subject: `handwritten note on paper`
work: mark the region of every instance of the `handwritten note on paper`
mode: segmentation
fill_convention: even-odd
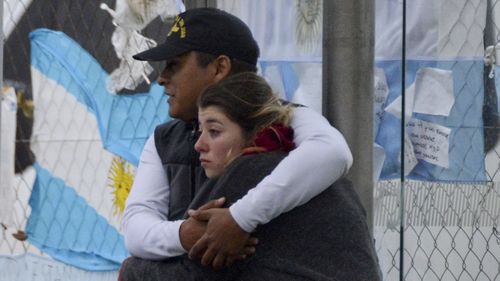
[[[449,137],[451,129],[437,124],[415,119],[413,119],[408,123],[407,128],[408,133],[414,148],[415,157],[425,161],[445,168],[449,168]]]
[[[410,138],[409,139],[408,133],[405,132],[404,153],[404,175],[407,176],[414,168],[418,163],[418,161],[415,154],[413,145]]]
[[[383,69],[379,68],[375,68],[374,73],[374,134],[375,136],[378,130],[384,111],[384,107],[389,91],[385,74]]]

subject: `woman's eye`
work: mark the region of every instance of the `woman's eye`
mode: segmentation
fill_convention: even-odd
[[[209,135],[212,137],[217,137],[220,133],[220,131],[213,129],[209,129],[211,130],[208,130]]]

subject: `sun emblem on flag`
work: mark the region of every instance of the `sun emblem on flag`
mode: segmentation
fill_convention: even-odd
[[[125,207],[125,203],[131,189],[133,181],[133,175],[131,171],[131,165],[126,161],[120,157],[114,157],[111,164],[109,176],[110,184],[113,194],[114,215],[122,215]]]

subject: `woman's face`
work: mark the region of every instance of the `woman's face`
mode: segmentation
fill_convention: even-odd
[[[228,118],[219,107],[213,106],[209,106],[199,110],[198,114],[199,118],[201,134],[195,145],[195,149],[200,153],[200,160],[203,167],[208,178],[214,178],[220,176],[227,165],[233,160],[241,154],[246,142],[243,137],[243,132],[240,126]]]

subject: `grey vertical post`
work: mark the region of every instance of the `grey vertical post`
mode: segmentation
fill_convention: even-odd
[[[212,7],[216,7],[216,0],[185,0],[184,2],[185,4],[187,9],[195,8]]]
[[[1,108],[2,104],[4,98],[3,91],[3,53],[4,43],[3,22],[3,5],[4,0],[0,0],[0,91],[2,91],[2,93],[0,93],[0,106]],[[2,113],[1,115],[2,110],[0,110],[0,132],[2,128],[1,129]],[[1,141],[1,137],[0,140],[0,147],[2,147]],[[2,165],[1,162],[0,165]]]
[[[3,89],[3,56],[4,42],[3,23],[3,17],[4,19],[3,12],[3,0],[0,0],[1,3],[0,8],[0,89]],[[3,96],[2,94],[2,98],[3,100]],[[1,117],[0,115],[0,119],[1,121]]]
[[[332,1],[324,0],[323,31],[323,113],[331,123],[343,133],[353,153],[354,163],[348,175],[360,197],[367,211],[370,228],[373,223],[373,191],[374,187],[372,162],[373,144],[373,105],[374,29],[374,1],[355,0],[343,1]]]

